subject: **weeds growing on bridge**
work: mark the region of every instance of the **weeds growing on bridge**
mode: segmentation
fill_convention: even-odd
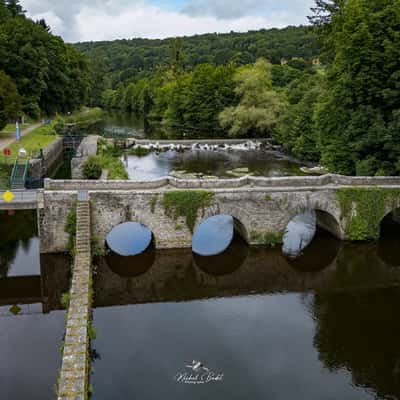
[[[250,239],[253,244],[259,245],[263,245],[271,247],[274,247],[283,243],[283,237],[284,233],[282,232],[263,232],[251,231],[250,234]]]
[[[156,194],[157,195],[153,195],[150,202],[151,212],[153,214],[155,213],[155,209],[157,204],[158,199],[158,195]]]
[[[370,188],[342,188],[337,191],[337,197],[341,208],[342,218],[346,220],[347,225],[345,230],[347,235],[350,240],[358,241],[375,240],[379,238],[380,234],[380,224],[386,213],[388,207],[394,210],[399,206],[400,194],[400,189]]]
[[[167,215],[176,219],[179,217],[185,217],[186,223],[190,231],[193,233],[195,224],[197,219],[198,211],[200,210],[204,211],[204,209],[210,206],[214,197],[214,193],[201,190],[179,190],[165,193],[163,197],[162,204]]]
[[[76,229],[77,214],[76,213],[76,204],[74,204],[72,209],[70,211],[67,216],[65,225],[64,229],[66,233],[68,233],[69,236],[68,241],[68,248],[71,254],[75,253],[74,252],[75,247]]]

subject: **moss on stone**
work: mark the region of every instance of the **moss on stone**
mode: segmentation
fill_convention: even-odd
[[[257,245],[263,245],[271,247],[274,247],[283,243],[283,237],[284,233],[282,232],[265,232],[251,231],[250,236],[250,238],[251,242]]]
[[[75,203],[73,207],[70,211],[67,216],[65,225],[64,229],[66,233],[68,233],[69,236],[68,241],[68,248],[72,255],[74,252],[75,247],[76,229],[76,222],[77,218],[76,209],[76,205]]]
[[[163,197],[162,204],[167,215],[176,219],[179,217],[184,217],[189,230],[193,233],[199,210],[205,211],[203,210],[210,206],[214,197],[214,193],[201,190],[179,190],[177,191],[166,192]]]
[[[70,291],[66,291],[68,292],[64,292],[61,296],[61,305],[67,310],[68,310],[70,302],[71,294],[70,296]]]
[[[154,195],[153,195],[150,202],[151,213],[154,214],[158,199],[158,194]]]
[[[400,198],[400,189],[372,188],[358,188],[353,187],[349,188],[342,188],[337,191],[336,195],[341,209],[342,217],[346,222],[345,230],[347,237],[351,240],[358,241],[375,240],[379,238],[380,234],[380,224],[386,213],[386,210],[389,205],[394,211],[398,207]]]

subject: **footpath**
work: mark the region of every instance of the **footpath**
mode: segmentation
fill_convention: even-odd
[[[9,146],[14,142],[15,142],[15,134],[7,137],[0,137],[0,151]],[[22,130],[21,131],[21,137],[23,137],[30,133],[34,130],[42,126],[42,123],[36,123]]]

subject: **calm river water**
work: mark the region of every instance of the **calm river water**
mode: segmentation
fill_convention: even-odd
[[[400,333],[397,311],[400,306],[400,275],[399,236],[390,236],[376,243],[344,244],[318,232],[300,258],[290,261],[282,255],[281,249],[249,248],[237,236],[228,251],[214,257],[199,257],[190,250],[148,251],[137,257],[119,257],[113,254],[96,260],[94,321],[98,334],[92,344],[93,368],[91,383],[94,388],[93,399],[223,399],[227,398],[240,399],[395,399],[400,398],[400,348],[397,343]],[[0,227],[4,245],[0,247],[1,266],[0,293],[2,305],[0,314],[1,384],[3,399],[51,399],[60,363],[59,349],[64,331],[64,313],[60,304],[60,296],[68,287],[69,258],[60,255],[40,256],[34,230],[34,218],[28,213],[19,212],[11,216],[2,213]]]
[[[194,244],[195,253],[190,250],[155,251],[152,247],[139,256],[122,257],[112,253],[95,261],[94,278],[95,296],[94,321],[98,337],[92,342],[93,400],[160,399],[263,399],[276,400],[299,399],[313,400],[328,399],[337,400],[400,399],[400,321],[397,317],[400,301],[400,228],[396,225],[379,243],[345,244],[318,230],[315,237],[298,258],[291,260],[283,256],[281,248],[248,247],[238,235],[234,235],[232,244],[225,250],[232,237],[229,232],[211,232],[207,225],[199,231],[214,240],[210,245],[202,236],[196,236]],[[61,304],[61,295],[69,289],[70,259],[63,255],[40,255],[34,213],[18,211],[14,214],[0,212],[0,398],[10,400],[39,400],[54,399],[54,389],[60,364],[60,346],[63,338],[65,313]],[[163,157],[171,157],[163,152],[154,167],[142,169],[146,179],[151,169],[157,177],[183,164],[188,171],[197,169],[196,154],[180,153],[164,164]],[[235,162],[216,152],[211,155],[210,170],[214,176],[238,165],[251,168],[253,155],[244,151]],[[275,174],[263,158],[252,170],[261,174]],[[298,248],[300,242],[309,242],[315,231],[310,228],[311,233],[293,240],[289,247]],[[112,246],[127,234],[116,232],[108,238]],[[218,251],[216,238],[226,242],[223,253]],[[210,249],[219,255],[205,257],[197,254],[209,254]],[[231,230],[234,224],[228,217],[226,224]],[[132,247],[123,245],[122,251],[132,251]],[[146,158],[140,158],[140,165],[144,166]],[[220,161],[224,168],[218,169]]]
[[[10,400],[42,400],[55,398],[55,385],[61,360],[60,347],[64,332],[65,314],[60,303],[60,295],[69,288],[68,273],[63,256],[39,256],[39,241],[36,235],[36,224],[33,212],[19,212],[14,215],[9,215],[4,212],[0,213],[0,386],[0,398]]]

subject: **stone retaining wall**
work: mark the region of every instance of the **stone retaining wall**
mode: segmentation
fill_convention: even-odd
[[[331,185],[334,186],[400,186],[400,177],[353,177],[330,174],[320,176],[309,176],[271,177],[273,178],[246,176],[241,178],[227,179],[198,179],[190,180],[180,179],[169,176],[153,180],[146,181],[114,180],[110,181],[102,180],[57,180],[45,179],[45,190],[78,190],[82,188],[89,190],[139,190],[165,188],[172,187],[186,189],[196,189],[200,188],[211,189],[237,188],[249,186],[251,187],[297,189],[302,187],[309,188],[317,188]]]
[[[52,174],[61,166],[64,160],[63,153],[63,138],[58,138],[43,150],[44,161],[47,175]],[[40,179],[42,176],[42,159],[31,159],[30,162],[30,168],[29,173],[32,178],[36,179]]]

